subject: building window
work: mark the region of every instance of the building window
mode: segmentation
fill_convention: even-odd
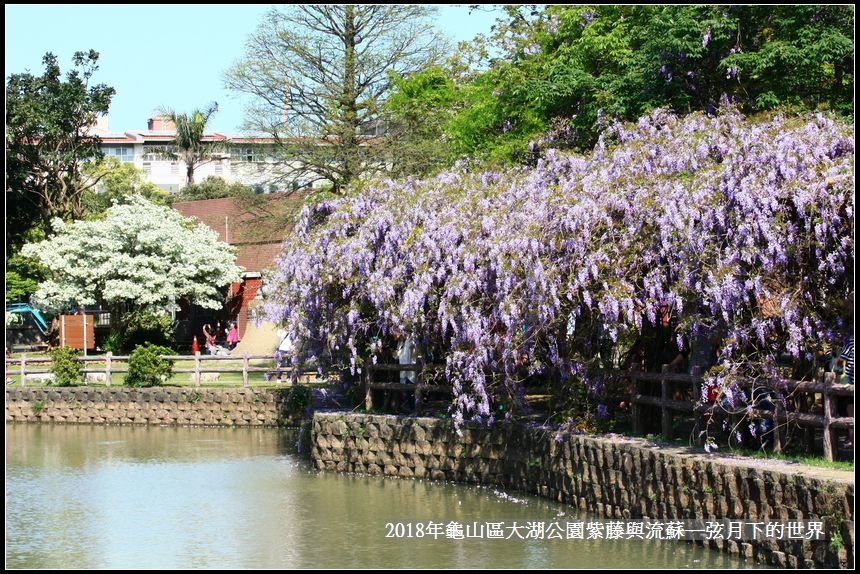
[[[123,162],[130,162],[134,160],[134,155],[132,146],[106,146],[102,149],[106,156],[111,156],[116,157]]]
[[[264,162],[266,159],[266,155],[265,150],[260,147],[262,146],[246,146],[242,147],[236,147],[231,149],[230,156],[233,161],[242,162]]]
[[[143,145],[143,160],[153,162],[168,160],[178,151],[176,147],[172,145],[159,146],[151,145]]]

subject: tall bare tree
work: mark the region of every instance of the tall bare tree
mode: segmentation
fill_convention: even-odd
[[[273,135],[282,154],[287,175],[292,180],[328,180],[338,192],[349,182],[368,172],[384,170],[388,162],[380,132],[384,132],[380,106],[389,93],[392,73],[407,75],[438,62],[447,49],[447,44],[428,19],[436,9],[425,5],[296,5],[270,11],[247,43],[244,58],[229,69],[225,80],[228,88],[255,97],[247,112],[246,129]]]

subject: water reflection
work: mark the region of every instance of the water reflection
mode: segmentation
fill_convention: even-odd
[[[523,502],[515,503],[493,489],[415,481],[316,473],[294,454],[296,432],[267,429],[217,429],[28,425],[7,425],[6,526],[6,568],[310,568],[314,567],[561,568],[738,568],[746,565],[727,556],[682,543],[647,541],[522,540],[385,538],[387,523],[514,522],[541,521],[547,523],[584,519],[573,509],[541,499],[516,495]]]

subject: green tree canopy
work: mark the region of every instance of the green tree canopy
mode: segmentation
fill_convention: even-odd
[[[445,127],[460,107],[462,97],[447,70],[440,66],[434,66],[407,76],[394,75],[392,79],[392,94],[385,104],[386,121],[389,138],[398,144],[391,146],[392,170],[395,177],[426,175],[448,164],[450,159],[450,150],[445,137]]]
[[[152,202],[159,205],[168,205],[170,200],[170,194],[149,181],[145,181],[145,174],[131,162],[121,162],[117,157],[105,157],[100,160],[85,164],[82,169],[82,175],[86,178],[97,180],[97,184],[86,191],[83,196],[82,203],[87,217],[100,217],[115,203],[127,203],[132,195],[140,195]]]
[[[853,115],[854,6],[817,5],[767,6],[554,5],[548,6],[522,5],[506,7],[506,16],[498,21],[490,38],[481,38],[463,58],[477,55],[482,71],[464,77],[455,67],[447,71],[459,95],[449,118],[442,113],[444,138],[451,157],[478,157],[499,161],[528,161],[535,157],[530,142],[586,150],[593,146],[602,127],[611,119],[634,120],[661,106],[682,114],[700,110],[712,112],[730,102],[748,114],[774,109],[796,112],[829,109],[845,116]],[[414,92],[414,84],[398,84],[398,109],[423,109],[428,92]]]
[[[173,202],[193,201],[209,199],[215,199],[227,197],[244,197],[254,193],[249,187],[237,182],[228,183],[223,177],[213,176],[208,176],[202,182],[188,185],[182,188],[179,193],[172,197]]]
[[[73,58],[74,69],[63,79],[56,56],[48,52],[43,59],[45,71],[40,77],[29,73],[13,74],[7,78],[6,97],[6,222],[7,256],[28,240],[32,227],[45,226],[53,217],[70,218],[83,216],[82,195],[95,182],[81,177],[81,168],[86,162],[101,157],[99,138],[89,132],[99,115],[106,114],[115,90],[103,84],[90,85],[97,69],[98,51],[76,52]]]
[[[14,254],[6,261],[5,278],[5,294],[6,302],[28,301],[30,296],[37,291],[39,281],[47,279],[48,275],[44,269],[32,258],[23,257],[19,254]]]

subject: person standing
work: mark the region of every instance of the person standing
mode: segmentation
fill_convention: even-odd
[[[398,357],[398,363],[401,365],[411,365],[415,363],[416,357],[416,347],[413,339],[410,335],[400,339],[397,351]],[[399,405],[399,411],[404,413],[413,412],[415,408],[415,395],[417,388],[414,394],[405,391],[397,393]],[[407,385],[417,384],[417,380],[416,371],[399,371],[399,383]]]
[[[835,370],[838,374],[841,370],[842,376],[837,378],[837,382],[854,385],[854,337],[849,335],[839,355],[835,361]],[[840,397],[837,401],[837,415],[854,418],[854,402],[853,397]],[[852,291],[845,300],[844,305],[845,325],[853,331],[854,292]],[[847,441],[844,445],[846,449],[853,449],[854,433],[853,423],[848,430]]]
[[[850,337],[845,344],[837,360],[837,364],[842,365],[843,374],[843,378],[840,382],[846,383],[852,385],[854,384],[854,341],[853,337]]]
[[[837,368],[835,369],[838,374],[841,369],[842,376],[837,378],[837,382],[850,385],[854,385],[854,340],[851,336],[844,345],[840,354],[836,361]],[[854,417],[854,404],[853,397],[838,397],[837,404],[837,414],[840,416]],[[853,425],[848,429],[847,440],[844,446],[847,449],[853,449],[854,433]]]
[[[228,332],[226,341],[228,347],[231,351],[235,348],[239,341],[238,330],[235,322],[233,322]]]
[[[212,354],[215,346],[216,341],[215,336],[212,332],[212,328],[210,324],[206,323],[203,327],[203,333],[205,341],[204,346],[208,353]]]
[[[402,365],[411,365],[414,361],[413,357],[415,350],[415,345],[411,337],[407,337],[400,341],[397,352],[398,352],[398,362]],[[416,381],[416,373],[413,371],[400,371],[400,384],[414,384]]]

